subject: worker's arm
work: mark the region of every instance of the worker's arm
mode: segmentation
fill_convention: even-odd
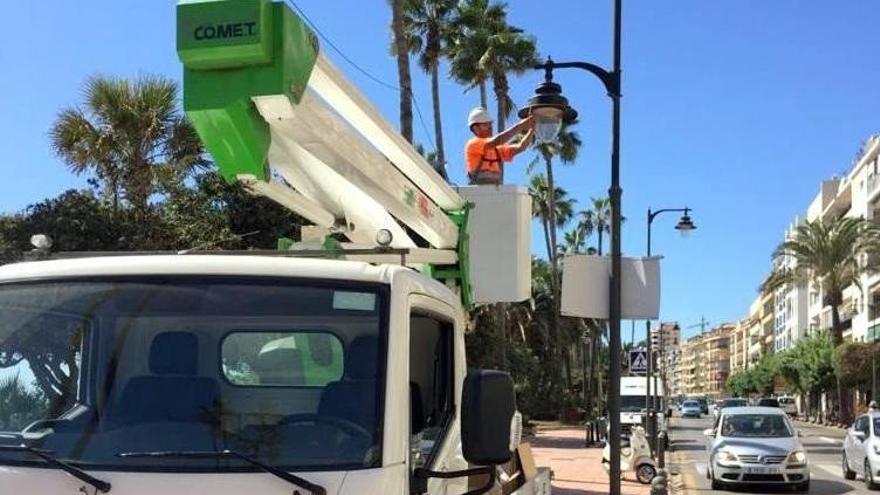
[[[518,143],[512,146],[514,154],[519,154],[531,145],[534,137],[534,131],[530,128],[523,137]]]
[[[531,128],[533,118],[529,116],[510,128],[494,136],[485,143],[488,148],[505,144],[518,134],[523,131]]]

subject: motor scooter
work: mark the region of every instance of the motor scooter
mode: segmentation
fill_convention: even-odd
[[[639,426],[634,426],[628,438],[623,434],[621,442],[620,469],[622,473],[629,471],[634,471],[639,482],[643,484],[649,484],[657,473],[655,462],[652,457],[644,429]],[[610,473],[610,447],[607,441],[603,450],[602,463],[604,469]]]

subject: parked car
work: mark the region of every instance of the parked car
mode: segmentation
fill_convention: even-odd
[[[703,397],[700,397],[695,399],[700,405],[702,413],[707,414],[709,413],[709,404],[707,398]]]
[[[765,484],[793,486],[799,492],[809,491],[810,477],[809,463],[798,433],[784,411],[779,408],[753,407],[728,407],[723,409],[716,428],[704,430],[704,434],[709,438],[707,477],[711,480],[712,490],[722,489],[729,485]]]
[[[880,487],[880,412],[870,412],[856,418],[853,424],[847,431],[842,450],[842,470],[844,478],[851,480],[858,474],[862,476],[868,488],[873,489]]]
[[[798,416],[798,409],[796,399],[793,397],[780,397],[776,400],[778,400],[780,407],[790,416]]]
[[[779,401],[775,398],[763,397],[765,398],[760,398],[755,401],[755,406],[764,407],[780,407]]]
[[[723,409],[733,407],[744,407],[748,406],[748,401],[743,398],[727,398],[729,399],[724,399],[716,404],[713,410],[713,418],[715,419],[716,423],[722,413]]]
[[[702,415],[702,410],[698,401],[692,400],[687,400],[683,402],[681,410],[681,417],[693,417],[700,418]]]

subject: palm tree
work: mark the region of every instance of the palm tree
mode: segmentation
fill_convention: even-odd
[[[521,74],[531,69],[538,61],[536,43],[533,38],[525,35],[522,29],[509,25],[506,18],[506,5],[494,3],[489,0],[465,0],[458,5],[452,22],[451,39],[448,44],[447,56],[451,61],[451,75],[457,80],[471,87],[476,86],[480,88],[481,104],[485,107],[487,102],[485,83],[491,79],[497,103],[497,126],[499,130],[506,128],[506,118],[516,106],[509,95],[508,74]]]
[[[411,50],[407,43],[402,41],[407,39],[404,26],[404,0],[390,0],[392,11],[392,19],[391,28],[393,37],[391,45],[397,60],[399,85],[400,117],[401,134],[409,142],[413,144],[412,86],[409,55]]]
[[[162,177],[185,176],[195,168],[207,166],[202,147],[193,128],[180,113],[177,102],[178,86],[173,80],[161,77],[143,76],[133,81],[95,76],[86,82],[84,108],[70,107],[61,111],[49,132],[54,150],[75,174],[91,172],[105,184],[105,190],[112,198],[114,208],[118,208],[121,195],[142,219],[145,214],[150,197],[157,191],[158,182]]]
[[[488,0],[465,0],[458,3],[450,25],[446,47],[446,56],[450,61],[450,75],[461,84],[465,85],[467,90],[478,87],[481,107],[488,108],[486,82],[489,76],[481,62],[483,55],[488,49],[492,33],[503,29],[506,24],[506,8],[504,4],[492,3]]]
[[[571,164],[575,162],[582,142],[577,132],[571,129],[577,124],[577,120],[564,124],[554,141],[546,143],[535,143],[535,148],[544,160],[546,168],[547,186],[547,204],[548,222],[550,226],[556,226],[557,222],[555,217],[556,207],[555,183],[553,172],[553,158],[558,157],[563,164]],[[550,245],[554,247],[548,254],[554,271],[558,271],[558,251],[554,248],[557,246],[557,233],[556,228],[551,228],[549,233]]]
[[[455,5],[454,0],[406,0],[404,7],[404,18],[403,22],[406,35],[412,40],[410,47],[411,51],[419,55],[419,65],[431,75],[431,83],[437,156],[438,161],[434,164],[440,174],[446,177],[439,88],[439,64],[443,51],[443,40],[449,38],[445,33],[449,26],[449,19]]]
[[[581,218],[580,225],[586,232],[597,233],[597,251],[600,256],[603,252],[603,234],[610,234],[611,222],[611,206],[609,197],[591,198],[591,208],[580,212]]]
[[[843,340],[843,327],[840,317],[840,307],[843,303],[843,291],[850,286],[861,288],[860,278],[862,274],[876,271],[876,265],[866,261],[880,254],[880,226],[862,218],[843,217],[829,222],[817,221],[807,222],[797,227],[793,234],[780,244],[773,253],[773,258],[780,263],[759,288],[765,293],[774,291],[789,284],[804,284],[811,281],[822,290],[824,305],[831,307],[831,333],[834,346],[840,345]],[[839,376],[837,382],[837,393],[842,420],[849,420],[849,401],[843,391]],[[786,260],[794,263],[785,264]]]
[[[543,228],[548,259],[552,258],[554,250],[551,235],[552,229],[550,225],[551,212],[549,210],[549,199],[550,195],[548,182],[544,174],[536,174],[531,177],[529,191],[532,201],[532,211],[533,217],[540,220]],[[552,215],[557,228],[563,227],[573,218],[576,200],[568,198],[567,190],[556,187],[553,195],[555,199],[555,209]]]

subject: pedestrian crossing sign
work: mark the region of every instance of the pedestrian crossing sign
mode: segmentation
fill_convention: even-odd
[[[629,369],[631,374],[645,374],[648,368],[647,351],[645,350],[633,350],[629,352]]]

